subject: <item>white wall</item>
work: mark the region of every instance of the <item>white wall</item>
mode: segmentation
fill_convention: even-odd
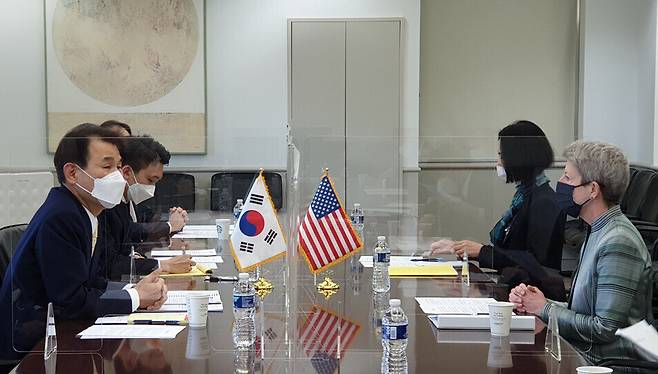
[[[658,110],[655,109],[658,108],[658,95],[656,95],[656,89],[658,89],[658,64],[657,62],[655,67],[655,71],[654,110],[654,130],[653,159],[653,165],[658,167]],[[654,61],[658,61],[658,26],[656,29],[655,47],[656,53],[655,58],[657,59]],[[658,21],[658,6],[656,6],[654,15]]]
[[[581,49],[582,69],[581,73],[582,89],[582,135],[584,139],[607,141],[619,145],[625,152],[631,162],[651,164],[653,160],[653,139],[656,44],[656,0],[637,0],[629,1],[607,0],[583,0],[584,16],[582,20],[583,34]]]
[[[405,17],[403,57],[403,167],[415,167],[418,159],[418,103],[420,16],[420,0],[207,0],[207,26],[208,154],[204,156],[176,156],[171,166],[190,167],[285,167],[287,102],[286,19],[294,17]],[[652,163],[653,149],[654,96],[656,45],[656,0],[583,0],[583,16],[581,131],[585,138],[611,141],[623,147],[632,161]],[[51,165],[51,156],[46,153],[43,0],[1,0],[0,5],[0,112],[4,135],[0,139],[0,167],[44,168]],[[245,150],[244,141],[257,135],[252,151]]]
[[[46,153],[46,125],[44,60],[45,56],[43,11],[43,1],[31,0],[2,0],[0,4],[0,49],[2,56],[0,60],[0,118],[3,134],[0,138],[0,167],[9,167],[44,168],[52,165],[51,157]]]
[[[206,0],[206,59],[207,81],[208,154],[204,156],[174,156],[171,165],[175,167],[252,168],[262,166],[268,168],[286,168],[287,83],[287,18],[404,17],[406,22],[403,33],[403,68],[402,105],[403,167],[416,167],[418,159],[418,101],[420,14],[420,0]],[[52,164],[51,156],[46,153],[45,132],[44,29],[43,0],[1,0],[0,6],[0,46],[3,52],[0,61],[0,111],[5,126],[11,126],[13,130],[0,140],[0,167],[48,167]]]

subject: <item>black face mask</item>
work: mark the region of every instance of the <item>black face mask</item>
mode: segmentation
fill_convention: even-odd
[[[591,198],[581,204],[576,203],[573,199],[573,192],[575,188],[582,186],[590,182],[580,184],[575,186],[563,183],[558,181],[556,187],[556,195],[558,206],[563,210],[569,215],[576,218],[579,217],[580,212],[583,206],[591,200]]]

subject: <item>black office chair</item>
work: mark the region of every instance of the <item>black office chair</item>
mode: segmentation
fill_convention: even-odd
[[[12,256],[15,248],[27,227],[27,224],[16,224],[0,228],[0,282],[3,278]]]
[[[628,186],[622,198],[621,207],[622,211],[631,219],[638,219],[640,214],[640,209],[644,201],[651,182],[657,175],[655,171],[646,169],[639,169],[635,175],[632,181]]]
[[[658,177],[654,177],[651,181],[645,195],[642,203],[640,207],[638,217],[635,219],[631,218],[631,222],[638,226],[658,226]]]
[[[195,179],[192,175],[181,173],[173,173],[165,172],[162,179],[156,185],[155,197],[136,206],[136,212],[138,217],[138,221],[145,222],[160,221],[164,215],[168,214],[170,207],[180,207],[189,212],[194,211],[195,207]]]
[[[214,174],[211,178],[210,201],[210,209],[213,211],[232,211],[237,199],[244,199],[248,193],[252,183],[259,172],[221,172]],[[283,184],[281,174],[270,172],[264,172],[264,176],[274,205],[277,210],[281,210],[283,206]]]

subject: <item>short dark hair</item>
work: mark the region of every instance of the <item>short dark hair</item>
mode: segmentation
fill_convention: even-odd
[[[500,142],[500,156],[504,166],[507,176],[507,182],[517,182],[528,183],[552,164],[554,160],[554,154],[551,146],[544,132],[535,123],[525,120],[519,120],[503,128],[498,134],[498,138]]]
[[[65,134],[59,143],[54,155],[54,164],[59,182],[63,184],[65,181],[63,166],[68,163],[74,163],[84,169],[87,165],[89,154],[89,146],[90,140],[95,138],[113,144],[121,151],[121,141],[116,137],[116,133],[109,129],[90,123],[84,123],[75,127]]]
[[[136,136],[125,138],[122,153],[122,157],[123,165],[129,165],[133,170],[136,173],[152,164],[158,161],[164,165],[168,165],[171,155],[163,145],[148,135],[141,136]]]
[[[110,120],[103,122],[100,126],[100,127],[107,128],[111,130],[115,131],[120,128],[126,130],[128,134],[132,136],[132,132],[131,128],[128,124],[124,123],[114,120]]]

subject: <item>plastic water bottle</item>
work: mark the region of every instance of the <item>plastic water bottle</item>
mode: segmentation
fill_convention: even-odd
[[[390,290],[390,280],[388,271],[390,260],[390,250],[386,242],[386,236],[377,236],[377,243],[374,250],[373,261],[373,273],[372,284],[374,292],[386,292]]]
[[[237,199],[237,200],[236,204],[233,209],[233,214],[236,221],[239,217],[241,213],[244,201],[242,200],[244,199]]]
[[[351,221],[354,228],[358,233],[361,239],[365,240],[363,236],[364,226],[365,225],[364,220],[364,215],[360,203],[354,203],[353,208],[350,214]]]
[[[381,293],[373,292],[373,308],[371,317],[372,319],[372,327],[374,328],[376,336],[380,337],[381,333],[382,323],[384,316],[388,309],[389,305],[390,293],[388,292]]]
[[[243,348],[235,350],[234,355],[234,373],[242,374],[255,373],[255,353],[254,349]]]
[[[382,338],[383,354],[382,359],[381,372],[387,374],[408,374],[408,367],[406,351],[408,338],[407,332],[408,330],[408,320],[404,312],[400,306],[401,303],[399,299],[391,299],[389,302],[389,309],[387,310],[382,322]]]
[[[233,300],[234,322],[232,334],[234,346],[237,348],[243,348],[250,347],[255,341],[256,336],[255,325],[255,291],[253,286],[249,279],[249,273],[240,273],[236,284],[233,291]]]

